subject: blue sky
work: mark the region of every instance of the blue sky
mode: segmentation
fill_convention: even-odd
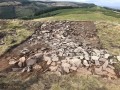
[[[52,0],[52,1],[74,1],[74,2],[85,2],[85,3],[93,3],[97,5],[100,5],[100,6],[107,6],[107,7],[117,8],[117,9],[120,9],[120,0]],[[47,0],[46,0],[47,1]],[[49,0],[48,1],[49,1]]]

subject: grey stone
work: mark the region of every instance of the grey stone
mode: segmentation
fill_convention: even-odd
[[[30,72],[31,70],[30,66],[27,66],[27,72]]]
[[[73,66],[71,67],[70,68],[70,69],[76,71],[77,69],[77,67]]]
[[[23,63],[22,62],[18,62],[18,66],[21,67],[23,66]]]
[[[91,56],[91,60],[93,60],[98,61],[100,57],[98,56]]]
[[[89,55],[86,55],[84,56],[85,60],[90,60],[90,59]]]
[[[19,60],[19,62],[20,62],[24,63],[26,59],[25,57],[21,57]]]
[[[44,54],[43,57],[44,61],[52,61],[52,58],[51,57]]]
[[[110,58],[109,62],[110,64],[114,64],[115,63],[112,58],[111,60]]]
[[[13,65],[17,63],[19,61],[17,61],[13,59],[9,60],[9,65]]]
[[[111,55],[109,54],[104,54],[104,58],[109,59],[107,58]]]
[[[116,56],[117,60],[120,61],[120,56]]]
[[[96,56],[100,56],[100,50],[96,49],[93,49],[93,52],[95,52]]]
[[[85,56],[81,55],[78,57],[82,60],[85,58],[83,57]]]
[[[50,71],[54,72],[57,71],[58,66],[51,66],[49,67]]]
[[[90,58],[89,54],[85,51],[83,51],[85,60],[90,60]]]
[[[83,65],[86,65],[84,66],[89,67],[88,61],[87,60],[83,60]]]
[[[58,55],[59,56],[63,56],[63,52],[59,52]]]
[[[102,62],[104,62],[108,60],[104,58],[100,58],[99,61]]]
[[[23,73],[23,72],[27,71],[27,67],[26,67],[24,68],[23,68],[21,72]]]
[[[12,71],[15,72],[20,71],[22,69],[20,68],[12,68]]]
[[[78,59],[78,57],[73,57],[73,58],[68,60],[71,65],[73,66],[80,67],[81,65],[81,61],[82,60]]]
[[[69,73],[70,65],[71,64],[66,63],[62,63],[61,67],[62,67],[64,72]]]
[[[31,66],[37,63],[37,59],[33,58],[28,58],[26,61],[27,66]]]
[[[53,62],[52,61],[51,66],[56,66],[57,62]]]
[[[50,65],[52,62],[52,60],[47,60],[47,65]]]
[[[78,47],[73,51],[75,52],[79,52],[83,51],[83,48],[79,47]]]
[[[43,56],[43,54],[41,53],[36,53],[34,56],[37,58],[42,58]]]
[[[38,70],[38,69],[42,69],[43,68],[39,65],[37,64],[33,66],[33,69]]]
[[[102,69],[105,70],[106,70],[107,67],[109,63],[107,59],[103,65],[102,64]]]
[[[97,60],[95,60],[95,64],[96,66],[100,66],[100,62]]]
[[[52,61],[59,61],[59,59],[57,55],[56,54],[52,54],[51,59],[52,57]]]
[[[26,54],[30,52],[30,50],[26,48],[25,48],[19,52],[22,54]]]

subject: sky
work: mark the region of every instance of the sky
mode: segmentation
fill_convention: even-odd
[[[84,3],[93,3],[100,6],[107,6],[107,7],[112,7],[112,8],[120,9],[120,0],[51,0],[51,1],[73,1],[73,2],[84,2]],[[50,0],[45,0],[45,1],[50,1]],[[44,1],[44,0],[43,0]]]

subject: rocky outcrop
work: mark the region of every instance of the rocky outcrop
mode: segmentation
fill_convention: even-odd
[[[10,61],[9,64],[16,64],[17,66],[17,68],[22,68],[22,72],[26,72],[24,71],[30,72],[31,70],[38,69],[42,69],[46,66],[47,66],[47,70],[46,68],[45,70],[58,73],[61,74],[70,73],[74,71],[79,72],[81,71],[79,70],[87,69],[90,73],[88,74],[105,75],[106,75],[113,78],[115,75],[113,64],[117,62],[114,61],[115,57],[110,54],[107,50],[103,49],[101,49],[101,45],[99,41],[99,39],[96,33],[97,32],[95,26],[93,22],[87,21],[80,22],[66,21],[55,21],[53,22],[47,22],[43,23],[40,27],[39,26],[33,35],[31,37],[19,51],[19,59]],[[44,66],[41,66],[41,62],[45,62]],[[16,49],[11,52],[16,52],[17,49]]]

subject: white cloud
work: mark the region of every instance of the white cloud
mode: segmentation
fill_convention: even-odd
[[[97,5],[110,7],[117,8],[119,8],[120,10],[120,0],[87,0],[87,2],[93,3]]]
[[[100,3],[120,3],[120,0],[86,0],[87,2]]]
[[[88,0],[51,0],[54,1],[68,1],[79,2],[86,2]]]
[[[110,7],[108,6],[118,8],[120,9],[120,0],[41,0],[43,1],[66,1],[79,2],[89,3],[93,3],[97,5],[103,6],[107,6]],[[40,0],[36,0],[39,1],[40,1]]]
[[[67,1],[80,2],[87,2],[100,3],[120,3],[120,0],[42,0],[43,1]],[[39,2],[40,0],[38,0]],[[36,0],[36,1],[37,1],[37,0]]]

